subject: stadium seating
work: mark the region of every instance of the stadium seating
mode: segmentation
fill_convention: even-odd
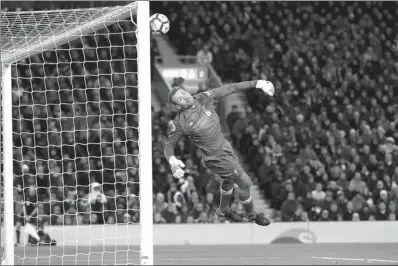
[[[169,16],[173,18],[171,37],[181,53],[196,53],[205,44],[210,44],[214,59],[213,64],[224,80],[232,82],[251,79],[267,79],[274,82],[277,92],[273,100],[258,91],[247,92],[249,107],[245,114],[231,113],[229,119],[230,130],[236,146],[251,164],[266,197],[277,211],[275,218],[284,221],[323,220],[396,220],[398,193],[398,151],[395,143],[398,139],[396,124],[398,123],[397,109],[398,83],[395,40],[397,36],[395,20],[397,10],[392,3],[328,2],[311,3],[285,2],[251,2],[181,3],[163,3],[161,9],[170,10]]]

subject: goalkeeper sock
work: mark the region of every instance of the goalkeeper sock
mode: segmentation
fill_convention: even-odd
[[[245,201],[240,202],[243,204],[245,211],[249,216],[255,214],[253,202],[251,197],[250,197]]]
[[[227,211],[230,207],[230,201],[233,195],[234,183],[231,181],[223,180],[221,185],[220,192],[221,192],[220,199],[220,203],[219,210],[223,213]]]
[[[240,200],[243,205],[244,208],[247,215],[248,214],[249,216],[255,214],[253,202],[250,193],[250,189],[248,190],[240,190],[239,195]]]

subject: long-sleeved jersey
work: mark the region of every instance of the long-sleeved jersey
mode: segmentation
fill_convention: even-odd
[[[168,161],[171,156],[174,156],[174,148],[178,142],[182,137],[187,135],[192,142],[201,150],[208,160],[209,158],[216,157],[222,150],[222,146],[225,140],[221,130],[219,118],[214,108],[214,99],[219,99],[230,94],[240,91],[256,87],[257,81],[247,81],[220,87],[198,94],[194,96],[194,104],[190,109],[179,112],[171,124],[171,131],[164,149],[164,154]]]

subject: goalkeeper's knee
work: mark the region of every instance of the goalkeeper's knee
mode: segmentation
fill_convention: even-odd
[[[222,179],[221,182],[221,191],[232,191],[234,187],[234,181],[230,179]]]
[[[249,190],[252,185],[252,182],[249,176],[244,172],[243,173],[240,178],[239,177],[236,183],[238,185],[239,189],[244,190]]]

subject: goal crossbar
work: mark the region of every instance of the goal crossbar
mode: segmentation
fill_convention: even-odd
[[[135,2],[123,6],[95,8],[72,10],[34,11],[24,12],[1,12],[1,62],[4,64],[9,64],[44,51],[55,48],[64,44],[75,40],[83,36],[114,23],[116,18],[123,19],[135,14],[137,11],[137,3]],[[37,23],[43,26],[41,29],[37,29]],[[31,27],[25,29],[29,22]]]

